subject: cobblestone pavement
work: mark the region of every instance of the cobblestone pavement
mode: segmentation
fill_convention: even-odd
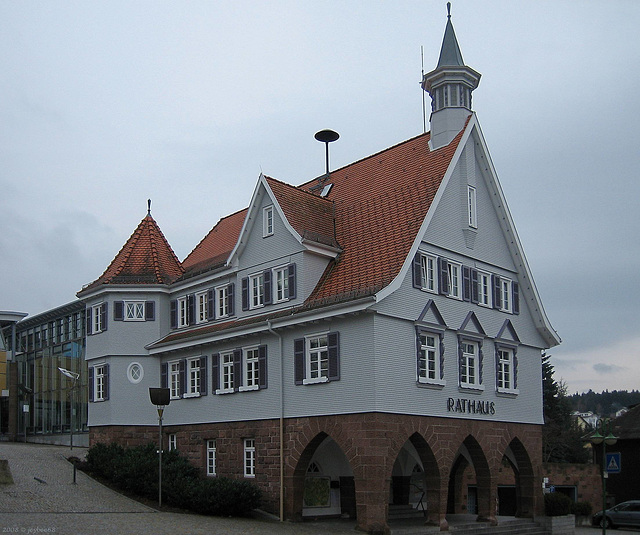
[[[67,535],[130,535],[134,534],[173,535],[224,535],[276,535],[317,535],[321,533],[353,533],[355,522],[306,523],[302,524],[282,523],[267,519],[235,519],[186,514],[160,512],[114,492],[81,472],[76,472],[76,484],[73,483],[73,467],[66,459],[71,455],[83,457],[87,450],[75,447],[71,452],[69,447],[1,442],[0,447],[0,459],[7,459],[15,484],[0,486],[0,533],[15,533],[26,534],[53,533]]]
[[[176,513],[160,512],[114,492],[78,470],[73,484],[73,468],[66,458],[70,456],[84,457],[87,449],[75,447],[72,452],[69,447],[0,442],[0,459],[8,459],[14,485],[0,485],[0,534],[9,533],[29,534],[52,533],[67,535],[244,535],[287,535],[354,534],[354,521],[331,521],[298,523],[280,522],[266,518],[260,519],[235,519]],[[601,530],[589,527],[576,528],[575,535],[597,535]]]

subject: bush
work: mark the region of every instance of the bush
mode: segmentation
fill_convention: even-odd
[[[545,516],[561,516],[570,514],[571,509],[573,502],[569,497],[561,493],[550,493],[544,495],[545,511]]]
[[[245,516],[258,507],[261,499],[261,490],[249,481],[223,478],[215,478],[201,479],[197,468],[175,450],[163,452],[162,465],[162,485],[163,503],[174,506],[188,509],[202,514],[224,516]],[[97,444],[89,449],[87,456],[87,464],[90,471],[110,481],[121,490],[151,499],[158,498],[158,467],[157,446],[151,444],[130,448],[124,448],[116,444]]]
[[[577,516],[582,516],[587,517],[591,515],[592,511],[592,507],[591,503],[587,502],[576,502],[572,504],[571,509],[571,513]]]

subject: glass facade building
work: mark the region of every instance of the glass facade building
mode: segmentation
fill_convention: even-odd
[[[18,405],[17,431],[20,437],[30,441],[49,443],[67,443],[73,427],[74,445],[88,445],[87,413],[88,393],[87,385],[88,381],[87,365],[85,359],[85,305],[79,300],[16,323],[16,345],[14,356],[17,366],[18,383],[17,387]]]

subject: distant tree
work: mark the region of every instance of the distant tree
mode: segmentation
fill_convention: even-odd
[[[619,409],[632,406],[640,403],[640,391],[636,390],[629,391],[623,390],[604,391],[599,394],[590,389],[589,391],[581,393],[576,393],[569,397],[574,410],[581,412],[592,412],[600,416],[612,417]]]
[[[544,421],[543,434],[543,462],[578,463],[588,462],[590,458],[590,452],[585,447],[582,437],[584,433],[572,416],[573,408],[567,393],[567,386],[563,381],[557,382],[554,377],[554,369],[550,361],[551,356],[543,352],[542,359],[543,391]]]

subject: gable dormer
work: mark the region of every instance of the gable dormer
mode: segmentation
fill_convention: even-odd
[[[465,65],[462,56],[451,21],[450,4],[448,3],[448,18],[438,63],[436,69],[424,75],[422,82],[422,88],[429,93],[432,100],[431,127],[431,149],[436,149],[449,144],[462,129],[468,117],[472,112],[471,102],[472,92],[478,85],[481,75],[471,68]]]

